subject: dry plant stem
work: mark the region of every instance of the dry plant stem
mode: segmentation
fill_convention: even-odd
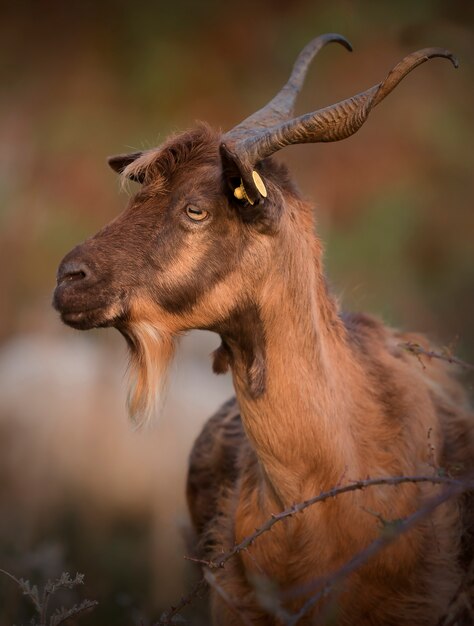
[[[421,355],[425,356],[429,359],[436,359],[460,366],[460,367],[471,370],[474,370],[474,365],[451,355],[439,353],[435,351],[430,351],[426,350],[419,344],[412,342],[398,344],[403,348],[410,352],[419,357]]]
[[[48,580],[44,587],[42,595],[40,600],[38,588],[36,585],[31,585],[28,580],[18,579],[7,571],[0,569],[0,573],[2,573],[8,577],[19,586],[23,594],[29,598],[39,616],[39,622],[31,621],[32,625],[41,626],[58,626],[68,620],[89,609],[93,608],[98,604],[96,601],[84,600],[68,609],[64,607],[58,609],[48,617],[48,608],[50,597],[55,594],[58,590],[65,589],[71,589],[83,583],[84,575],[77,573],[73,579],[68,572],[63,572],[59,578],[54,581]]]
[[[169,610],[162,614],[159,620],[153,626],[163,626],[173,624],[173,618],[181,612],[183,608],[192,603],[197,596],[206,589],[208,583],[204,577],[203,577],[194,584],[191,590],[187,595],[182,597],[176,606],[171,606]]]
[[[30,600],[33,604],[36,610],[39,614],[41,614],[42,608],[41,606],[34,596],[33,595],[24,593]],[[0,572],[8,577],[14,582],[21,588],[22,588],[22,584],[21,580],[16,578],[15,576],[3,569],[0,569]]]
[[[20,581],[13,575],[5,570],[0,568],[0,572],[8,577],[14,582],[18,585],[20,585]]]
[[[79,615],[79,614],[97,606],[98,602],[92,601],[85,601],[80,605],[74,605],[70,611],[66,610],[63,616],[57,614],[53,614],[50,619],[50,626],[58,626],[63,623],[70,619]]]
[[[51,591],[45,587],[43,594],[43,598],[41,614],[40,621],[41,624],[46,624],[47,608],[48,608],[49,600],[51,595]]]
[[[394,486],[406,483],[428,483],[446,485],[451,485],[458,493],[474,487],[473,479],[465,480],[456,479],[448,476],[402,476],[375,478],[367,478],[363,480],[353,481],[346,485],[336,487],[303,502],[294,505],[288,509],[274,515],[251,535],[228,551],[223,553],[218,559],[212,561],[191,557],[184,558],[200,564],[210,569],[222,568],[229,559],[246,549],[261,535],[268,531],[277,523],[300,512],[313,505],[345,493],[380,485],[390,485]],[[204,588],[206,581],[203,577],[188,595],[183,598],[177,606],[172,608],[157,622],[156,626],[163,626],[171,623],[172,618],[180,612],[184,607],[192,602],[195,596]],[[425,511],[425,507],[420,510]]]
[[[296,504],[282,512],[275,514],[251,535],[247,537],[240,543],[235,546],[230,550],[214,561],[196,560],[202,564],[212,569],[223,567],[226,562],[235,555],[246,549],[261,535],[268,531],[277,523],[300,512],[313,505],[342,494],[378,485],[397,485],[405,483],[428,483],[437,484],[458,485],[464,490],[474,486],[474,482],[455,479],[448,476],[397,476],[399,477],[369,478],[357,481],[353,481],[349,484],[344,486],[339,486],[300,503]]]

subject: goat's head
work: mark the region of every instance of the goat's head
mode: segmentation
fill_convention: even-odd
[[[350,50],[350,44],[339,35],[324,35],[312,41],[300,54],[288,82],[268,105],[222,136],[202,125],[196,130],[173,137],[157,149],[114,157],[109,160],[111,167],[125,178],[139,182],[141,187],[124,212],[94,236],[72,250],[59,265],[54,304],[64,322],[78,329],[109,326],[116,326],[127,339],[136,369],[136,382],[131,395],[131,413],[148,414],[153,390],[172,353],[172,338],[181,332],[194,328],[218,330],[219,324],[244,302],[250,301],[295,221],[294,211],[290,221],[285,208],[293,197],[297,206],[296,194],[284,171],[267,160],[274,152],[292,143],[336,141],[350,136],[363,124],[371,109],[387,95],[409,71],[429,58],[436,56],[448,57],[456,66],[455,58],[448,51],[432,48],[413,53],[398,64],[383,82],[362,93],[330,107],[296,118],[292,118],[294,103],[312,58],[328,42],[337,41]]]

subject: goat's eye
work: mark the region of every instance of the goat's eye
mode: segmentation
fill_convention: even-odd
[[[192,205],[188,205],[186,208],[186,213],[189,218],[195,221],[202,221],[206,219],[208,217],[209,213],[208,211],[204,210]]]

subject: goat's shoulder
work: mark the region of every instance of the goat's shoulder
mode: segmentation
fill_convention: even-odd
[[[368,386],[383,405],[387,415],[396,415],[400,419],[404,415],[410,415],[410,423],[418,412],[425,425],[440,432],[442,449],[438,458],[441,464],[452,469],[456,466],[468,470],[474,470],[474,416],[467,393],[458,378],[459,372],[457,367],[447,359],[433,358],[430,354],[442,354],[441,350],[421,334],[402,331],[386,326],[377,318],[364,314],[348,314],[343,317],[351,346],[366,374]],[[432,417],[430,422],[425,418],[429,413]]]
[[[380,320],[374,316],[360,313],[343,314],[343,321],[345,325],[349,342],[354,352],[363,364],[372,368],[391,369],[394,373],[402,371],[409,372],[418,382],[425,385],[436,395],[443,396],[448,401],[458,406],[467,406],[467,395],[458,380],[458,368],[447,359],[434,358],[429,355],[436,354],[442,356],[442,351],[425,336],[419,333],[408,332],[387,326]]]

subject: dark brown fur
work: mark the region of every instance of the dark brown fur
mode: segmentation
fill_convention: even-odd
[[[226,337],[214,356],[213,369],[215,373],[225,373],[231,367],[233,360],[233,351],[231,346],[238,346],[246,365],[246,369],[248,388],[255,399],[264,394],[266,378],[265,332],[258,308],[254,303],[238,308],[226,319],[215,326],[212,330],[218,333],[222,337]]]

